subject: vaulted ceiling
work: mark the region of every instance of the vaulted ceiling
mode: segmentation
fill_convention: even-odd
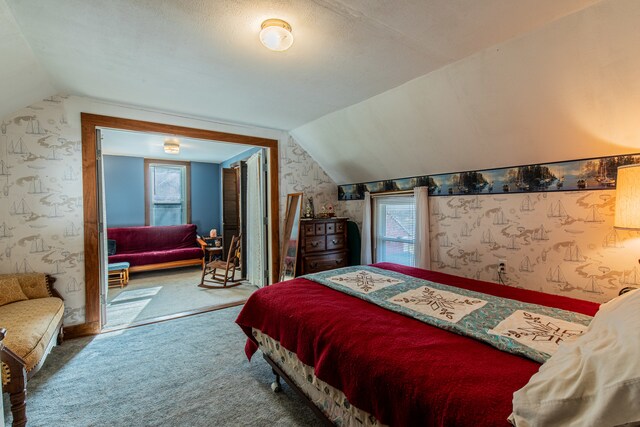
[[[472,75],[475,62],[468,59],[552,25],[559,20],[598,4],[600,0],[405,0],[383,1],[357,0],[208,0],[112,0],[108,1],[86,0],[0,0],[0,91],[0,117],[41,98],[59,92],[219,120],[292,131],[300,143],[311,153],[338,183],[426,173],[424,164],[405,168],[403,162],[418,143],[416,139],[428,137],[435,124],[416,128],[415,132],[395,132],[422,122],[421,117],[442,102],[454,114],[444,119],[451,132],[439,129],[432,144],[448,156],[461,152],[459,147],[446,149],[446,142],[457,135],[456,112],[466,94],[478,90],[453,81],[461,76],[437,73],[465,63]],[[261,21],[275,16],[290,22],[296,42],[288,52],[278,53],[265,50],[257,39]],[[400,86],[411,91],[416,81],[426,81],[429,107],[410,108],[428,101],[387,102],[385,98]],[[353,168],[363,151],[370,155],[371,162]],[[383,161],[397,150],[407,152],[389,165]],[[389,114],[393,122],[385,123],[378,114]],[[346,147],[339,163],[335,161],[335,153]],[[460,102],[434,97],[439,92]],[[401,117],[392,116],[405,110],[409,113]],[[429,84],[428,75],[437,77]],[[385,151],[384,145],[397,148]]]
[[[590,4],[596,0],[401,0],[372,2],[368,0],[278,0],[269,1],[123,0],[96,1],[77,0],[0,0],[7,3],[18,24],[6,26],[18,42],[10,44],[17,52],[4,51],[3,62],[33,75],[8,75],[35,82],[36,87],[51,85],[56,91],[177,112],[285,130],[289,130],[385,91],[487,47],[522,34]],[[292,24],[295,41],[292,49],[283,53],[270,52],[262,47],[257,36],[262,20],[278,16]],[[4,83],[11,87],[4,70],[0,70]],[[12,19],[3,4],[5,20]],[[20,65],[12,58],[23,54]],[[10,43],[3,37],[3,45],[8,51]]]

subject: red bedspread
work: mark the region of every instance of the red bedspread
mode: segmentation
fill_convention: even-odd
[[[249,359],[258,348],[251,336],[251,327],[256,328],[277,340],[287,349],[294,352],[303,363],[315,367],[316,376],[343,392],[352,404],[372,414],[383,423],[395,426],[509,426],[507,418],[511,412],[512,394],[527,383],[540,365],[533,361],[498,350],[486,344],[423,323],[304,279],[295,279],[258,290],[248,300],[236,321],[249,337],[246,348]],[[374,266],[441,283],[503,297],[594,315],[598,308],[598,304],[514,288],[388,263],[381,263]]]

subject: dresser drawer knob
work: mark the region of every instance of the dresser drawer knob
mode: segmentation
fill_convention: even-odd
[[[342,259],[339,259],[335,260],[335,261],[337,265],[341,264],[343,260]]]
[[[311,246],[316,247],[319,245],[319,242],[315,241],[314,242],[310,242],[311,244]]]
[[[331,241],[334,245],[338,243],[338,240],[334,239]]]
[[[316,268],[318,265],[318,263],[316,262],[311,262],[310,265],[312,268]]]

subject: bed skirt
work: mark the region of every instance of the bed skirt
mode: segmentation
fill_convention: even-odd
[[[315,376],[314,368],[301,362],[295,354],[281,346],[279,342],[253,327],[252,333],[257,341],[260,350],[282,369],[304,394],[311,400],[314,405],[320,409],[331,422],[338,426],[345,427],[385,427],[374,416],[350,404],[343,393]]]

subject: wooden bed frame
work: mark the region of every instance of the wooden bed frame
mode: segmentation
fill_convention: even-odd
[[[43,365],[49,353],[56,344],[61,344],[63,340],[63,316],[55,327],[59,332],[51,337],[41,359],[34,368],[27,373],[24,360],[8,348],[0,346],[0,356],[2,361],[8,366],[10,374],[10,381],[6,385],[2,391],[9,394],[13,419],[12,427],[23,427],[27,425],[26,406],[27,380],[37,373]],[[53,286],[55,279],[54,277],[47,275],[47,287],[52,297],[56,297],[64,301],[61,295]],[[0,342],[4,339],[6,333],[6,329],[0,329]]]

